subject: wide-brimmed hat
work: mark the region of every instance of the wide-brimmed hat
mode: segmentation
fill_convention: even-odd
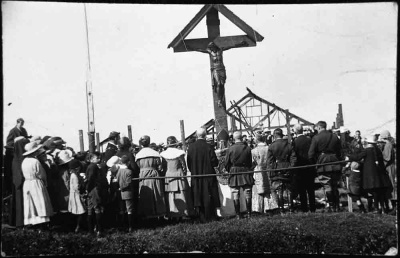
[[[349,129],[343,126],[342,126],[338,129],[340,129],[340,133],[344,133],[349,132]]]
[[[22,154],[24,155],[22,156],[25,156],[33,153],[37,151],[42,148],[42,145],[38,144],[35,140],[34,142],[27,143],[25,146],[25,148],[26,152]],[[43,148],[42,150],[44,151]]]
[[[40,144],[44,144],[47,140],[51,138],[51,136],[45,136],[41,139]]]
[[[30,142],[36,141],[39,145],[41,141],[41,137],[39,136],[33,136],[30,138]]]
[[[67,143],[60,137],[57,136],[49,138],[49,140],[53,141],[56,145],[61,145]]]
[[[62,150],[58,153],[57,157],[58,155],[59,162],[58,164],[60,165],[65,164],[69,162],[74,159],[73,156],[73,155],[72,151],[71,151],[67,149],[68,150]]]
[[[112,167],[117,164],[119,164],[120,160],[120,157],[116,156],[112,156],[106,163],[106,164],[108,167]]]
[[[377,143],[377,136],[375,135],[370,135],[368,136],[367,136],[365,141],[368,143]]]
[[[380,133],[380,138],[385,139],[389,138],[390,136],[391,138],[391,135],[389,131],[387,130],[385,130]]]

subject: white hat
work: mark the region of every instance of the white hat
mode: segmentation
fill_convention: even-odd
[[[108,167],[112,167],[120,162],[120,157],[116,156],[112,156],[106,163],[106,164]]]
[[[370,135],[366,137],[366,142],[369,143],[377,143],[377,139],[376,135]]]
[[[39,143],[40,143],[41,139],[41,137],[39,136],[32,136],[30,140],[30,142],[34,142],[35,141]]]
[[[341,126],[340,129],[340,133],[344,133],[349,132],[349,129],[343,126]]]
[[[36,142],[30,142],[25,145],[25,148],[26,152],[22,154],[24,155],[22,156],[25,156],[35,152],[36,151],[42,148],[42,145],[41,145]]]
[[[63,150],[59,151],[58,155],[59,161],[59,165],[65,164],[69,162],[75,158],[72,157],[73,155],[72,151],[71,151],[67,149],[68,150]]]

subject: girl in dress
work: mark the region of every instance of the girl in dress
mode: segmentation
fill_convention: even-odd
[[[80,193],[84,191],[83,178],[79,175],[82,171],[82,166],[80,160],[74,159],[68,163],[68,166],[70,175],[69,188],[69,192],[68,211],[77,217],[76,219],[77,223],[76,224],[75,233],[78,233],[82,224],[83,215],[86,211],[86,208],[84,204],[83,198],[83,194]]]

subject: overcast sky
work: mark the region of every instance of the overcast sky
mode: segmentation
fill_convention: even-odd
[[[262,35],[265,39],[254,47],[228,50],[224,55],[224,62],[227,70],[226,93],[227,107],[232,99],[237,101],[247,93],[246,86],[263,98],[311,122],[325,120],[330,126],[335,120],[339,102],[343,105],[344,123],[353,131],[359,128],[362,132],[396,117],[397,4],[390,3],[279,5],[225,5],[233,12]],[[213,108],[210,75],[209,59],[207,55],[195,52],[175,53],[166,47],[203,6],[201,5],[90,4],[86,4],[87,9],[96,130],[102,140],[112,131],[118,131],[127,136],[127,126],[132,125],[134,143],[144,134],[150,135],[152,142],[165,142],[169,135],[180,137],[179,120],[184,120],[186,134],[190,133],[213,117]],[[9,2],[5,0],[2,4],[3,35],[4,139],[18,117],[24,117],[28,134],[62,136],[72,148],[79,149],[78,129],[87,133],[86,80],[87,52],[84,10],[84,4],[71,3]],[[220,14],[222,36],[245,34]],[[205,17],[187,38],[207,37]],[[88,148],[86,134],[84,148]]]

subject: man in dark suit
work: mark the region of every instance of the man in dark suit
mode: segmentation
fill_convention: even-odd
[[[301,168],[294,171],[294,182],[298,191],[300,196],[301,208],[303,212],[311,211],[312,212],[316,212],[314,181],[315,181],[316,173],[315,168]],[[312,165],[308,158],[308,153],[311,143],[311,138],[303,134],[303,126],[300,124],[295,124],[294,128],[296,135],[296,137],[293,143],[293,147],[297,158],[296,166],[303,166]],[[307,202],[307,194],[308,196],[308,205]]]
[[[220,207],[220,203],[218,189],[218,182],[215,176],[209,176],[211,177],[191,178],[191,187],[193,202],[196,211],[200,217],[200,221],[203,222],[209,221],[212,219],[216,219],[216,208]],[[197,141],[191,144],[190,145],[188,150],[187,161],[188,168],[192,175],[217,174],[213,168],[218,166],[218,160],[213,147],[206,142],[206,129],[201,128],[196,131],[197,137]]]
[[[311,145],[308,153],[308,157],[312,164],[321,164],[339,161],[341,156],[341,143],[339,138],[335,134],[330,132],[326,130],[326,121],[319,121],[316,126],[319,133],[312,138]],[[318,177],[322,176],[329,179],[329,185],[331,189],[331,197],[329,201],[329,211],[331,210],[331,206],[333,207],[333,211],[337,211],[339,208],[339,194],[338,187],[341,176],[341,166],[342,165],[338,164],[331,165],[319,166],[317,168]]]
[[[283,139],[283,134],[282,129],[278,128],[274,130],[274,135],[275,141],[269,146],[268,151],[267,165],[267,169],[275,169],[288,168],[294,166],[296,162],[296,156],[294,151],[291,145],[288,141]],[[284,187],[284,182],[290,190],[291,172],[288,170],[269,171],[271,180],[271,189],[273,192],[278,191],[278,204],[280,212],[284,212],[284,201],[283,197]],[[293,210],[293,200],[289,197],[290,210]]]
[[[105,152],[104,153],[102,160],[104,162],[106,162],[113,156],[118,152],[118,143],[120,139],[120,133],[118,132],[112,131],[107,139],[101,143],[101,145],[107,143]]]
[[[254,183],[253,173],[247,174],[233,175],[230,173],[236,173],[249,171],[252,165],[252,161],[251,148],[245,144],[242,140],[242,136],[241,132],[236,132],[232,135],[236,143],[228,148],[226,155],[225,160],[225,169],[231,174],[228,179],[228,184],[231,190],[233,197],[234,204],[236,216],[237,218],[241,218],[240,213],[240,201],[239,196],[240,192],[240,188],[242,188],[245,195],[247,215],[251,218],[252,201],[252,187]]]
[[[10,130],[6,140],[6,145],[4,148],[6,149],[4,157],[4,181],[2,189],[3,189],[3,196],[8,196],[6,195],[11,194],[12,186],[12,162],[14,155],[14,139],[20,136],[22,136],[26,138],[29,138],[26,130],[23,126],[24,126],[24,120],[21,118],[19,118],[15,127],[14,127]]]

